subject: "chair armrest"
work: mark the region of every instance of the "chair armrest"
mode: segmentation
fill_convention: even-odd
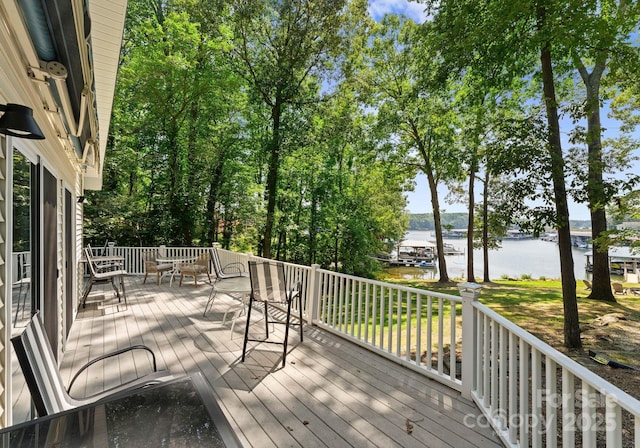
[[[233,272],[234,271],[238,273],[242,273],[245,272],[244,268],[244,264],[240,262],[233,262],[226,265],[222,268],[222,272],[226,274],[228,273],[226,268],[230,268]]]
[[[290,286],[288,294],[288,300],[290,301],[297,297],[300,293],[301,282],[298,281]]]
[[[135,350],[144,350],[149,352],[152,355],[153,371],[157,373],[157,369],[156,358],[154,352],[148,347],[144,345],[134,345],[129,347],[128,347],[114,351],[98,357],[92,360],[80,368],[76,373],[72,379],[67,389],[67,392],[70,393],[72,387],[75,381],[81,373],[89,367],[96,363],[112,357],[117,356]]]
[[[123,267],[123,263],[119,262],[105,262],[101,263],[97,263],[93,265],[95,266],[96,272],[103,272],[113,270],[119,270]]]

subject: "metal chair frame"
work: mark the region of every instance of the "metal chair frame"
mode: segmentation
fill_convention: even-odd
[[[158,371],[154,353],[149,347],[142,345],[136,345],[124,348],[98,357],[81,367],[71,380],[69,387],[65,388],[39,312],[36,312],[23,332],[11,339],[15,352],[23,373],[38,415],[42,417],[112,397],[118,394],[160,383],[174,378],[168,370]],[[134,350],[141,350],[150,353],[153,371],[147,375],[140,377],[90,396],[79,398],[71,397],[70,392],[71,388],[79,375],[91,366],[97,363]]]
[[[285,367],[290,326],[295,325],[300,327],[300,341],[303,341],[302,295],[299,290],[299,284],[288,287],[284,266],[281,262],[268,261],[264,262],[249,261],[249,272],[252,289],[249,300],[242,356],[242,362],[245,361],[247,346],[249,341],[270,343],[283,345],[282,367]],[[264,303],[265,339],[249,338],[251,313],[255,301]],[[285,333],[283,341],[269,341],[269,324],[285,324]],[[284,323],[269,316],[269,305],[276,304],[286,305],[286,319]],[[297,299],[298,304],[299,318],[299,323],[291,323],[292,302]]]

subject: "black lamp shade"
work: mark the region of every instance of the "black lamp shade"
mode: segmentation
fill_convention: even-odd
[[[0,105],[0,111],[4,111],[4,115],[0,118],[0,133],[13,136],[15,137],[40,140],[45,138],[41,130],[33,118],[33,112],[31,108],[21,105],[10,103],[6,105]]]

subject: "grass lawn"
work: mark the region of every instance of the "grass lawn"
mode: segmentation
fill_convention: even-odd
[[[480,301],[524,329],[561,351],[566,352],[563,346],[563,306],[560,280],[497,280],[490,283],[483,283]],[[606,353],[615,359],[640,368],[640,297],[628,294],[615,296],[618,303],[603,302],[587,298],[589,293],[581,282],[577,284],[577,291],[580,325],[585,352],[590,349]],[[432,281],[416,279],[406,280],[383,279],[384,281],[451,294],[459,295],[455,283],[445,285]],[[597,318],[614,313],[621,313],[624,319],[605,325],[599,325]]]

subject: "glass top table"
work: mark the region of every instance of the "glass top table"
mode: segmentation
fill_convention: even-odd
[[[134,391],[128,395],[48,416],[8,428],[0,431],[0,445],[20,448],[43,447],[151,447],[238,447],[242,446],[219,406],[211,389],[200,373],[143,389]]]

